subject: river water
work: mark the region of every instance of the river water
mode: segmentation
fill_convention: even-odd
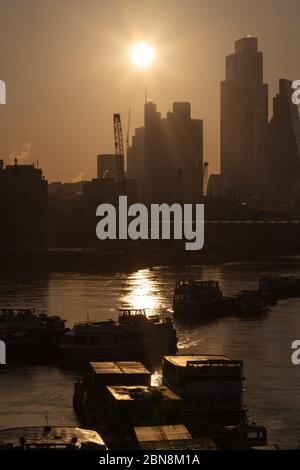
[[[70,327],[76,322],[84,320],[102,320],[117,317],[116,306],[128,304],[138,308],[161,309],[170,311],[175,280],[181,278],[215,279],[219,281],[225,295],[232,295],[241,290],[256,288],[259,278],[266,274],[289,275],[300,275],[300,264],[280,262],[273,264],[230,263],[219,266],[165,267],[141,270],[131,273],[100,274],[90,273],[54,273],[0,278],[0,307],[33,307],[63,316]],[[270,443],[300,445],[300,396],[298,390],[300,386],[300,367],[291,364],[291,343],[296,339],[300,339],[300,299],[289,299],[280,302],[266,315],[249,319],[227,318],[201,324],[185,325],[176,324],[179,353],[197,353],[224,354],[244,361],[246,400],[252,419],[267,426]],[[78,424],[72,408],[73,381],[77,375],[75,371],[44,365],[9,364],[0,370],[0,427],[45,425],[47,411],[49,425],[71,425]],[[159,377],[159,368],[154,372]]]

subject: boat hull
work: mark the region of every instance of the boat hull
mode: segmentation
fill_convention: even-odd
[[[105,361],[130,360],[140,360],[141,358],[150,360],[156,357],[160,357],[163,355],[176,353],[177,347],[177,342],[176,335],[159,342],[156,338],[150,341],[145,340],[121,347],[115,347],[113,346],[104,348],[72,346],[73,347],[61,346],[59,352],[60,359],[64,361],[79,362]]]

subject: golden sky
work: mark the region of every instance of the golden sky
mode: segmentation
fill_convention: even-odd
[[[264,79],[269,85],[269,108],[271,112],[272,98],[277,90],[279,78],[300,79],[300,61],[298,51],[300,4],[299,0],[99,0],[0,0],[0,79],[5,80],[7,87],[7,105],[0,105],[0,156],[7,164],[17,155],[26,163],[39,162],[48,181],[69,181],[81,178],[88,179],[96,176],[96,154],[113,152],[113,113],[120,112],[123,120],[123,128],[127,128],[128,107],[131,107],[131,132],[143,123],[144,87],[148,84],[148,98],[156,102],[163,115],[172,108],[172,101],[191,101],[193,116],[204,120],[204,160],[209,161],[211,173],[219,170],[219,110],[220,82],[224,77],[225,56],[233,52],[235,40],[249,34],[258,37],[260,50],[264,52]],[[137,42],[148,42],[154,47],[156,57],[151,67],[141,70],[130,61],[130,49]]]

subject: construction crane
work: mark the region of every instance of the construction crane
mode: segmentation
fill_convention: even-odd
[[[207,191],[208,175],[208,168],[209,164],[208,162],[204,162],[203,169],[203,186],[202,188],[203,196],[206,196]]]
[[[117,182],[119,190],[119,194],[122,194],[124,191],[125,175],[124,156],[123,134],[120,114],[113,114],[114,130],[115,153],[116,159],[116,166]]]

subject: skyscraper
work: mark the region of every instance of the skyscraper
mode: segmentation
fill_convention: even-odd
[[[257,48],[257,38],[248,36],[235,41],[235,53],[226,57],[226,80],[221,82],[221,169],[223,189],[225,193],[234,192],[238,198],[246,200],[261,194],[263,185],[263,172],[266,147],[266,134],[268,118],[268,87],[263,82],[263,54]]]
[[[300,179],[300,124],[298,106],[292,103],[292,82],[285,79],[279,79],[279,92],[273,99],[273,116],[270,121],[268,127],[268,148],[266,166],[266,175],[265,179],[266,185],[266,191],[269,195],[276,196],[283,198],[287,197],[295,185],[296,181]]]
[[[181,184],[182,202],[197,202],[202,194],[203,164],[203,121],[199,119],[191,119],[191,103],[183,102],[174,103],[172,112],[168,112],[166,118],[162,118],[154,103],[148,101],[145,105],[145,122],[144,127],[137,129],[128,153],[128,173],[130,177],[137,179],[139,196],[141,201],[152,202],[165,202],[170,203],[176,201],[178,196],[178,174],[181,174]]]

